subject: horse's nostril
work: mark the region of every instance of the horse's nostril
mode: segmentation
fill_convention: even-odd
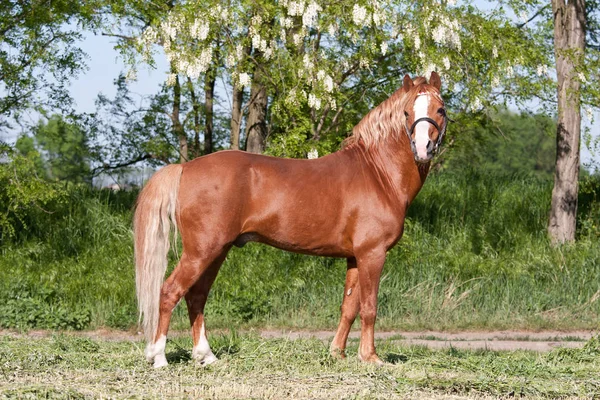
[[[429,151],[427,152],[431,152],[433,149],[433,142],[430,140],[429,140],[427,145],[426,148]]]

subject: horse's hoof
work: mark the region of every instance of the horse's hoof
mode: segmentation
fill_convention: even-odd
[[[346,355],[344,350],[343,349],[335,348],[331,348],[330,350],[330,354],[332,358],[341,360],[346,358]]]
[[[166,367],[168,364],[165,355],[158,355],[154,358],[154,362],[153,367],[155,368],[159,368]]]
[[[207,366],[214,363],[214,362],[218,361],[218,358],[211,352],[205,355],[193,355],[193,359],[194,359],[196,363],[200,364],[202,366]]]
[[[359,355],[359,359],[363,362],[376,365],[378,366],[382,366],[385,365],[385,362],[380,359],[376,354],[372,354],[372,355],[365,357]]]

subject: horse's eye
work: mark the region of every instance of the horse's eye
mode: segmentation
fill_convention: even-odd
[[[404,111],[404,114],[407,119],[409,116],[408,112],[406,111]]]
[[[439,108],[438,111],[438,113],[442,115],[443,116],[447,115],[446,114],[446,112],[444,108]]]

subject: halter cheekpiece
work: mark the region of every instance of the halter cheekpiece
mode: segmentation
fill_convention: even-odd
[[[415,120],[413,124],[409,127],[405,118],[405,130],[409,140],[413,153],[416,154],[417,150],[414,141],[412,140],[412,136],[414,129],[418,123],[425,121],[433,125],[437,129],[438,133],[438,137],[436,141],[433,145],[433,149],[427,148],[428,152],[436,152],[441,144],[445,135],[446,129],[448,121],[453,121],[446,116],[444,112],[444,122],[441,128],[436,121],[428,117],[423,117]],[[417,96],[425,95],[429,95],[429,92],[420,92]],[[433,141],[429,141],[430,145]]]

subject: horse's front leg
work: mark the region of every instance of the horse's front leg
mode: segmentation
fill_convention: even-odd
[[[345,358],[345,350],[348,336],[352,325],[359,311],[360,305],[360,287],[358,281],[358,272],[355,258],[348,258],[347,263],[347,271],[342,304],[340,321],[334,338],[330,347],[330,352],[333,357],[340,358]]]
[[[362,361],[383,364],[383,361],[377,356],[374,343],[374,328],[377,312],[377,300],[380,278],[386,256],[386,249],[370,249],[356,255],[358,275],[360,289],[360,303],[361,335],[358,356]]]

